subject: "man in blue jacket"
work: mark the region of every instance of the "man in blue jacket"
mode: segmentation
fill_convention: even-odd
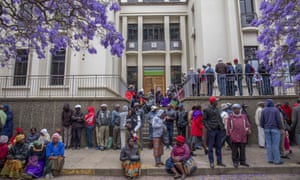
[[[281,162],[280,152],[279,147],[280,149],[280,130],[282,126],[281,118],[279,110],[275,107],[273,100],[269,99],[267,100],[266,101],[265,107],[263,110],[261,114],[260,125],[264,130],[267,148],[267,159],[269,163],[273,163],[277,165],[283,164],[282,160]]]

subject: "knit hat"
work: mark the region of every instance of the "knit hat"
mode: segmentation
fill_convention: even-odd
[[[17,129],[16,127],[16,132],[18,133],[22,133],[23,131],[23,129],[18,127]]]
[[[20,134],[16,136],[16,142],[18,142],[25,139],[25,135],[24,134]]]
[[[36,148],[40,147],[42,144],[42,142],[38,140],[37,140],[33,142],[33,146]]]
[[[224,103],[222,104],[221,105],[221,110],[224,110],[228,108],[228,105]]]
[[[100,108],[101,107],[107,107],[107,104],[101,104]]]
[[[2,135],[0,137],[0,144],[6,144],[8,141],[8,136]]]
[[[80,108],[81,108],[81,105],[77,104],[75,107],[75,109]]]
[[[183,144],[185,142],[185,138],[182,136],[177,136],[176,139],[176,141]]]

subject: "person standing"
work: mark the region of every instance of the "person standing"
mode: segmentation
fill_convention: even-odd
[[[233,112],[229,111],[229,108],[231,111],[231,105],[229,103],[225,103],[221,104],[221,113],[220,115],[222,119],[223,125],[224,123],[225,130],[227,133],[227,123],[229,115]],[[225,142],[226,141],[227,143],[227,150],[228,148],[232,149],[232,144],[230,138],[226,132],[226,136],[224,137],[222,141],[222,146]]]
[[[264,130],[260,125],[261,113],[264,107],[264,102],[260,102],[257,104],[257,108],[255,114],[255,122],[257,126],[258,132],[258,144],[260,148],[265,148],[265,139]]]
[[[245,115],[241,113],[241,108],[242,108],[240,104],[234,104],[232,107],[233,112],[229,115],[227,123],[227,133],[229,136],[231,140],[232,144],[232,159],[234,167],[237,168],[239,165],[249,167],[249,164],[246,163],[246,150],[247,137],[251,132],[250,124],[249,121]]]
[[[63,141],[66,149],[70,148],[71,147],[72,133],[72,120],[71,118],[73,114],[73,110],[70,109],[70,105],[67,103],[66,102],[63,106],[63,111],[61,117],[62,123]]]
[[[300,107],[298,104],[298,106],[293,108],[292,111],[292,123],[291,128],[293,132],[294,130],[296,137],[296,141],[299,148],[300,148]],[[297,103],[300,104],[300,98],[298,98]],[[296,163],[299,164],[300,164],[300,160],[299,162]]]
[[[159,167],[162,165],[163,165],[161,158],[164,152],[163,143],[163,135],[165,127],[164,120],[166,114],[165,114],[164,110],[159,110],[155,116],[153,117],[152,121],[153,133],[152,138],[153,136],[153,155],[155,160],[155,164],[158,168]]]
[[[218,85],[220,93],[220,96],[225,96],[227,95],[226,90],[226,79],[227,67],[225,63],[224,63],[222,59],[218,59],[218,62],[215,68],[215,70],[217,74]]]
[[[174,127],[174,121],[176,121],[176,111],[174,110],[172,105],[170,104],[169,104],[166,111],[166,121],[165,121],[168,133],[169,140],[169,144],[165,147],[171,149],[173,145],[173,141]]]
[[[280,129],[282,128],[282,124],[279,110],[275,107],[273,100],[269,99],[267,99],[265,104],[266,106],[263,110],[261,114],[260,122],[260,126],[264,129],[266,143],[267,153],[267,159],[269,163],[273,163],[277,165],[284,164],[281,160],[279,148],[280,142]]]
[[[1,135],[5,135],[9,137],[10,139],[13,135],[13,113],[10,109],[9,105],[5,104],[4,106],[3,104],[3,111],[5,112],[6,116],[6,120],[4,125],[2,129]]]
[[[140,145],[141,151],[143,148],[143,131],[145,120],[145,115],[144,111],[141,106],[140,104],[136,103],[135,102],[135,106],[134,104],[136,115],[140,118],[141,122],[141,125],[139,129],[139,135],[138,133]]]
[[[122,112],[120,114],[120,134],[121,148],[124,148],[126,145],[126,120],[128,113],[128,106],[124,105],[122,108]]]
[[[236,78],[238,86],[239,94],[241,96],[243,96],[243,88],[242,84],[243,76],[243,70],[242,66],[239,62],[238,59],[234,59],[235,68]]]
[[[292,123],[292,108],[289,104],[289,102],[285,102],[285,104],[281,106],[281,108],[285,113],[287,117],[287,125],[290,127]],[[295,136],[293,131],[290,129],[286,129],[288,130],[289,140],[291,144],[294,144],[294,136]]]
[[[88,109],[88,114],[85,115],[86,134],[87,144],[87,149],[89,149],[93,148],[93,141],[92,143],[94,129],[95,123],[95,110],[93,106],[89,106]]]
[[[270,75],[268,70],[264,64],[263,60],[259,65],[258,71],[261,75],[263,80],[263,95],[272,95],[272,92],[270,79]]]
[[[186,137],[186,131],[188,123],[188,114],[186,110],[185,111],[184,106],[183,104],[179,104],[178,106],[179,110],[178,108],[176,123],[178,135],[180,135],[184,137]]]
[[[245,62],[246,63],[245,66],[245,71],[246,81],[248,89],[249,96],[252,96],[253,94],[253,76],[255,72],[254,68],[252,66],[247,59]]]
[[[152,149],[153,147],[153,132],[152,121],[156,114],[157,114],[158,108],[157,106],[153,106],[152,105],[151,110],[148,114],[148,118],[149,130],[149,142],[150,140],[149,144],[150,142],[149,148]]]
[[[102,104],[100,107],[100,110],[97,112],[96,117],[96,141],[97,143],[96,150],[99,150],[104,151],[107,145],[109,136],[109,127],[111,124],[111,114],[109,110],[107,110],[107,106],[106,104]]]
[[[200,73],[201,77],[201,84],[200,95],[202,96],[206,96],[207,94],[207,80],[205,71],[207,67],[208,66],[203,65]]]
[[[116,103],[115,108],[112,112],[112,118],[113,134],[113,149],[116,150],[121,148],[121,141],[120,137],[121,139],[120,132],[120,123],[121,119],[120,114],[120,106],[121,105],[117,104]]]
[[[210,96],[214,95],[213,94],[213,91],[215,79],[215,72],[214,70],[211,66],[211,64],[207,64],[207,68],[205,69],[205,73],[207,85],[207,94],[205,95]]]
[[[236,76],[235,73],[234,68],[231,63],[232,62],[227,62],[227,68],[226,83],[226,90],[227,94],[225,95],[230,96],[235,96],[235,84],[234,84]]]
[[[72,127],[73,145],[73,149],[80,149],[81,140],[82,130],[84,128],[85,124],[84,114],[81,111],[81,104],[80,106],[79,104],[75,106],[75,111],[72,116]]]
[[[226,166],[222,161],[222,154],[221,150],[222,146],[222,138],[225,136],[224,131],[225,128],[221,118],[219,110],[217,107],[217,98],[214,96],[210,96],[209,101],[210,105],[205,109],[204,110],[203,121],[205,126],[207,130],[208,146],[208,156],[211,168],[214,168],[214,160],[213,149],[215,146],[216,150],[217,160],[217,165],[225,167]]]

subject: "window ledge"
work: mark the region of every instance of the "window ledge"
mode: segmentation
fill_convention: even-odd
[[[14,89],[27,90],[31,88],[28,86],[9,86],[7,87],[6,87],[1,88],[5,90]]]
[[[258,32],[259,29],[256,27],[242,27],[242,31],[246,33],[248,32],[249,33],[253,33],[254,31],[254,33]]]
[[[61,86],[59,85],[55,85],[51,86],[53,85],[49,85],[47,86],[43,86],[39,88],[42,89],[69,89],[69,86],[65,85],[61,85]]]

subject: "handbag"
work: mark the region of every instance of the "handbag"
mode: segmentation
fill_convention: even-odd
[[[190,176],[194,174],[195,173],[197,169],[197,165],[195,161],[191,156],[189,159],[183,162],[184,170],[186,174],[186,175]]]

